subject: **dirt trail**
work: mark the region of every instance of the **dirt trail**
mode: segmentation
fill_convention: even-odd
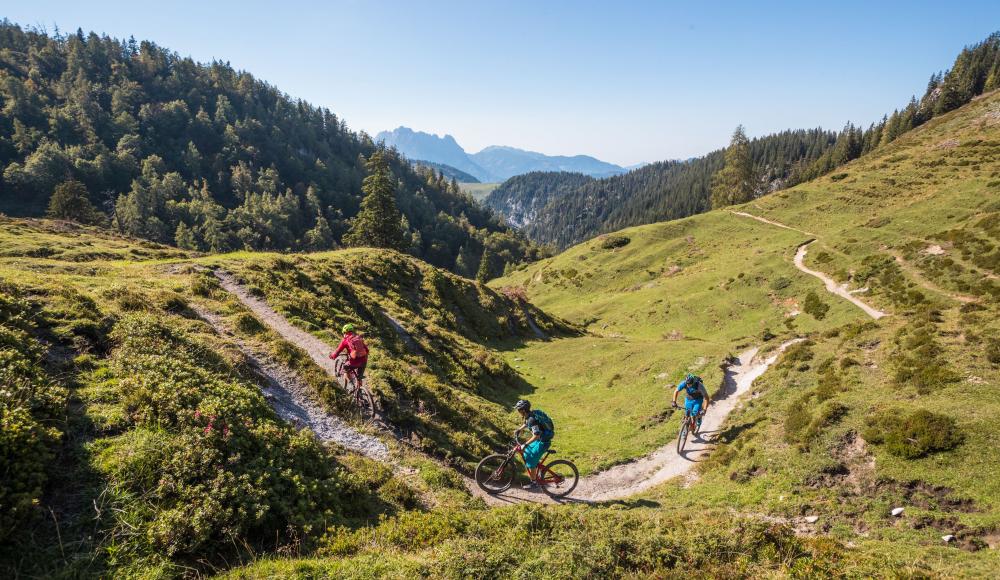
[[[266,355],[257,351],[227,329],[220,316],[196,306],[192,308],[221,335],[234,342],[266,382],[262,389],[267,400],[281,418],[298,427],[306,427],[312,430],[320,440],[337,443],[341,446],[380,461],[388,460],[389,454],[387,446],[377,438],[360,432],[348,425],[339,418],[328,413],[310,397],[311,389],[293,371],[271,361]]]
[[[770,225],[804,234],[813,237],[818,237],[814,234],[806,231],[791,227],[782,223],[758,216],[744,212],[735,211],[731,211],[732,214],[753,219]]]
[[[918,283],[925,288],[933,292],[947,297],[961,303],[966,303],[979,302],[976,297],[954,293],[942,288],[923,276],[921,272],[915,267],[904,259],[903,256],[896,252],[889,252],[894,258],[897,264]]]
[[[741,397],[749,391],[754,381],[770,367],[784,350],[803,339],[795,339],[786,342],[763,360],[757,358],[758,348],[752,348],[739,355],[737,362],[726,369],[722,388],[715,396],[703,420],[700,436],[690,438],[682,454],[677,453],[675,439],[648,456],[633,462],[617,466],[582,479],[575,497],[595,501],[615,499],[637,494],[686,473],[698,462],[704,459],[714,448],[714,442],[729,414],[739,406]]]
[[[824,273],[810,269],[804,264],[804,259],[807,252],[807,247],[815,240],[811,240],[798,246],[794,259],[794,264],[796,268],[823,281],[827,291],[847,300],[862,310],[871,317],[877,320],[888,314],[867,304],[858,298],[844,285],[839,284]],[[773,226],[798,232],[815,238],[815,234],[785,225],[779,222],[744,212],[730,211],[734,215],[753,219]]]
[[[592,502],[623,498],[645,491],[674,477],[687,473],[695,463],[709,453],[713,447],[711,441],[691,439],[683,455],[676,454],[674,440],[651,454],[640,459],[582,478],[576,490],[561,502]],[[757,349],[753,348],[741,354],[737,362],[727,368],[722,389],[703,420],[703,432],[707,439],[717,434],[728,415],[737,407],[739,397],[749,390],[754,380],[764,373],[784,349],[802,339],[796,339],[783,344],[765,360],[756,360]],[[227,272],[215,271],[223,288],[232,293],[271,328],[293,344],[307,351],[319,365],[332,374],[333,366],[327,356],[331,348],[321,340],[295,327],[263,301],[253,296]],[[492,495],[483,493],[471,478],[464,478],[466,487],[473,495],[483,498],[487,504],[495,506],[521,502],[556,503],[544,493],[526,491],[516,488],[502,494]]]
[[[846,284],[839,284],[824,273],[810,269],[804,265],[804,259],[807,252],[807,248],[813,241],[809,241],[799,246],[795,254],[794,263],[799,270],[818,278],[823,281],[827,290],[828,291],[849,301],[861,309],[872,318],[877,320],[888,314],[870,306],[859,299],[849,291]]]

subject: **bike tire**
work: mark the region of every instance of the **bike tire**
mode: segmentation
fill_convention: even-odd
[[[349,385],[347,374],[344,371],[344,361],[339,358],[335,360],[334,369],[335,379],[342,389],[347,390]]]
[[[484,491],[490,494],[500,493],[510,488],[514,480],[516,473],[514,462],[508,459],[507,455],[493,454],[482,459],[477,466],[474,474],[477,485]]]
[[[356,412],[361,420],[366,423],[374,420],[376,413],[374,398],[372,394],[366,389],[362,387],[357,387],[354,392],[354,401]]]
[[[689,422],[686,416],[682,421],[681,427],[678,435],[677,446],[677,450],[678,454],[682,453],[687,439],[689,428]]]
[[[541,487],[544,492],[551,497],[556,498],[561,498],[566,496],[572,492],[578,484],[579,480],[579,473],[577,467],[571,461],[565,460],[557,460],[543,466],[538,480],[544,480],[557,477],[561,478],[561,481],[557,483],[542,483]]]

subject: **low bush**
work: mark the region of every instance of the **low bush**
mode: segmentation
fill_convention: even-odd
[[[621,234],[610,234],[603,237],[600,244],[602,249],[614,249],[626,246],[631,242],[629,237]]]
[[[66,403],[66,390],[50,380],[41,365],[44,353],[42,346],[33,335],[36,330],[36,317],[28,304],[12,289],[0,287],[0,472],[3,476],[0,480],[0,543],[29,517],[42,494],[50,462],[54,456],[54,446],[61,440],[60,426]]]
[[[791,279],[784,277],[778,277],[771,282],[771,288],[775,291],[779,291],[786,288],[791,285]]]
[[[123,408],[123,434],[104,438],[97,447],[98,466],[108,479],[113,518],[107,533],[107,545],[118,545],[111,564],[119,565],[181,558],[187,560],[216,556],[243,545],[275,540],[275,536],[305,538],[328,525],[369,518],[386,504],[371,495],[364,482],[350,476],[310,433],[297,431],[280,423],[256,386],[238,379],[239,373],[205,345],[171,327],[166,320],[147,313],[125,315],[111,333],[115,346],[108,367],[94,371],[92,381]],[[386,490],[386,499],[413,504],[402,489]]]
[[[898,413],[887,413],[876,416],[869,420],[869,424],[863,435],[870,444],[881,445],[891,454],[908,459],[916,459],[932,453],[951,450],[961,444],[964,438],[959,429],[955,420],[948,416],[921,409],[904,416]]]
[[[828,304],[824,303],[814,291],[810,291],[807,295],[804,302],[803,311],[811,315],[818,320],[824,319],[830,308]]]

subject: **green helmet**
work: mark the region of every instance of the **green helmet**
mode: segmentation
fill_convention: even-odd
[[[355,328],[355,325],[351,323],[346,323],[348,324],[343,325],[342,330],[343,333],[354,332]]]

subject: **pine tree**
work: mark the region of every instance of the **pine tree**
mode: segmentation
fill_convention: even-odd
[[[481,284],[487,283],[492,277],[491,264],[490,264],[492,257],[489,247],[485,248],[481,257],[479,267],[476,274],[476,281]]]
[[[78,181],[70,180],[56,186],[50,199],[46,216],[53,219],[68,220],[83,224],[100,225],[104,223],[106,218],[90,201],[86,187]]]
[[[182,221],[178,225],[175,232],[175,242],[176,246],[182,249],[193,250],[199,250],[197,240],[192,229],[190,228]]]
[[[712,177],[712,184],[711,203],[713,208],[718,208],[750,201],[755,197],[759,186],[759,180],[756,174],[749,141],[746,136],[742,124],[734,131],[730,144],[725,153],[725,166]]]
[[[306,232],[304,241],[307,248],[313,251],[318,251],[331,249],[334,244],[334,237],[328,221],[322,214],[317,214],[315,226]]]
[[[473,267],[475,256],[468,245],[462,245],[460,248],[455,261],[453,270],[460,275],[468,278],[472,276],[473,272]]]
[[[365,194],[359,213],[351,222],[350,230],[344,237],[344,244],[352,246],[364,246],[396,249],[401,251],[405,249],[404,233],[401,226],[401,214],[395,202],[395,186],[384,151],[377,148],[366,163],[369,174],[363,181],[362,190]]]

